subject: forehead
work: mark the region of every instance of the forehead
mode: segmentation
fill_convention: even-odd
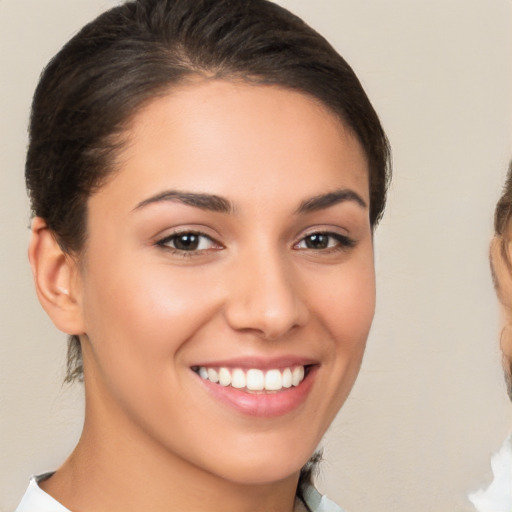
[[[168,95],[153,100],[134,117],[126,132],[126,143],[118,158],[117,164],[118,170],[113,180],[117,189],[121,189],[130,182],[140,196],[149,195],[159,188],[210,190],[222,195],[245,197],[251,188],[269,199],[287,191],[292,184],[306,195],[308,187],[314,186],[323,190],[347,185],[355,188],[368,201],[368,169],[365,154],[360,144],[338,117],[317,100],[304,94],[278,87],[210,80],[206,80],[173,89]]]

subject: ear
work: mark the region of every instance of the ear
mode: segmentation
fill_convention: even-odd
[[[491,241],[489,254],[490,258],[491,269],[494,286],[500,303],[505,307],[510,309],[512,306],[512,270],[510,258],[511,243],[506,241],[500,236],[495,236]]]
[[[84,333],[84,325],[81,304],[81,294],[80,277],[76,260],[70,255],[64,252],[59,245],[52,231],[48,228],[44,219],[37,217],[32,220],[31,231],[31,237],[28,254],[38,298],[42,306],[58,329],[68,334],[79,335]]]

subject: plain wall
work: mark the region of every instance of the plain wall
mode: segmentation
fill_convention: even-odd
[[[498,346],[498,316],[487,263],[488,242],[492,232],[492,212],[500,191],[512,146],[512,0],[284,0],[280,3],[294,10],[328,38],[354,68],[381,117],[393,147],[394,175],[387,212],[375,236],[378,283],[377,311],[361,373],[352,394],[325,438],[325,459],[318,486],[350,512],[471,511],[465,493],[487,483],[491,477],[489,458],[509,431],[512,418],[503,383]],[[13,511],[32,474],[55,469],[73,447],[80,433],[83,406],[81,386],[63,386],[66,338],[50,324],[35,297],[26,256],[29,213],[23,178],[26,132],[31,96],[43,65],[78,28],[114,2],[105,0],[0,0],[0,241],[0,336],[0,511]]]

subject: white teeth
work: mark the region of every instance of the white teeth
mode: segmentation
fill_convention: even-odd
[[[262,371],[257,369],[251,369],[247,371],[246,384],[247,389],[253,391],[259,391],[264,389],[264,376]]]
[[[280,370],[271,370],[266,372],[265,378],[265,382],[264,386],[266,390],[279,390],[283,387],[282,384],[282,376]]]
[[[207,370],[208,380],[209,380],[214,383],[217,383],[219,380],[218,372],[214,369],[212,368],[208,368]]]
[[[290,388],[292,385],[292,372],[290,368],[286,368],[283,372],[282,377],[282,384],[284,388]]]
[[[293,369],[292,376],[292,385],[294,386],[298,386],[303,379],[304,377],[304,367],[300,366]]]
[[[239,389],[245,388],[246,386],[246,377],[244,371],[240,369],[235,369],[232,374],[232,384],[231,382],[232,387]]]
[[[304,366],[297,366],[295,367],[289,367],[282,370],[277,369],[273,369],[265,371],[258,369],[253,369],[245,370],[238,368],[232,370],[226,367],[214,368],[200,367],[195,369],[201,378],[225,387],[230,386],[237,389],[245,389],[249,391],[278,391],[299,385],[304,380],[305,372]]]
[[[222,386],[227,386],[231,384],[231,374],[227,368],[220,368],[219,373],[219,384]]]

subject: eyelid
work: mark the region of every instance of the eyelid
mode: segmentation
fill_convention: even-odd
[[[219,250],[225,248],[217,239],[217,238],[206,232],[203,229],[195,227],[179,227],[165,233],[165,235],[156,236],[153,245],[157,246],[163,249],[185,256],[192,256],[213,250]],[[187,250],[179,249],[169,244],[174,239],[184,235],[193,235],[208,239],[214,247],[207,247],[209,248]]]
[[[207,225],[199,223],[195,223],[177,223],[174,225],[168,225],[157,231],[151,238],[153,244],[157,244],[159,241],[183,234],[193,234],[205,236],[213,240],[221,245],[219,241],[220,235],[218,232]]]
[[[332,226],[315,226],[302,233],[298,239],[293,245],[295,249],[300,250],[325,253],[328,252],[345,251],[357,246],[357,240],[346,234],[346,230],[341,230],[340,228],[336,228]],[[333,246],[317,249],[303,247],[305,248],[298,248],[299,244],[303,243],[307,238],[314,235],[323,235],[335,239],[338,243]]]

